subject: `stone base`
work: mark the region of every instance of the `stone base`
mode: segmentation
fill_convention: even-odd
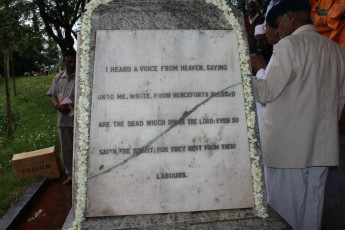
[[[26,212],[34,202],[45,187],[48,181],[46,177],[40,177],[35,180],[25,192],[12,206],[4,216],[0,220],[0,229],[14,229],[20,222],[22,217],[24,216]]]
[[[72,207],[68,214],[68,216],[67,216],[63,226],[62,225],[62,230],[66,230],[72,228],[73,226],[73,215],[74,211]]]
[[[272,208],[268,207],[268,213],[269,217],[265,219],[251,217],[242,219],[242,217],[238,217],[238,219],[226,220],[225,219],[231,216],[223,216],[223,220],[213,221],[210,219],[207,221],[201,217],[198,219],[185,220],[186,214],[177,214],[155,215],[129,216],[117,217],[91,218],[87,218],[83,225],[84,229],[95,229],[99,230],[114,229],[167,229],[172,230],[189,229],[193,230],[200,229],[214,229],[221,230],[238,229],[279,230],[283,230],[292,229],[289,224],[276,213]],[[62,229],[65,230],[73,227],[73,210],[71,210]],[[214,214],[214,218],[219,218],[219,212],[207,212]],[[191,213],[191,215],[195,215],[197,213]]]

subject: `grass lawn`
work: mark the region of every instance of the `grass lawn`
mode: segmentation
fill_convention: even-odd
[[[59,146],[59,141],[56,124],[57,120],[57,112],[50,103],[50,97],[45,95],[55,75],[28,77],[15,77],[16,83],[17,96],[14,98],[13,87],[13,78],[10,79],[10,85],[11,103],[13,122],[13,136],[10,140],[7,135],[7,122],[6,101],[5,80],[3,76],[0,79],[0,198],[0,216],[1,218],[25,190],[30,184],[30,180],[16,178],[12,166],[11,161],[13,154],[32,151],[53,146]]]

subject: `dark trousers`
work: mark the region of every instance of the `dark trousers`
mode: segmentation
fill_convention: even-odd
[[[72,127],[59,127],[58,130],[60,142],[62,153],[65,169],[66,175],[67,173],[68,178],[72,179],[72,175],[73,155],[73,132],[74,128]]]

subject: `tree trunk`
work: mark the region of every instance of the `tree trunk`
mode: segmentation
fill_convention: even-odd
[[[12,44],[12,43],[11,41],[9,46],[10,48],[10,63],[13,82],[13,87],[14,95],[16,98],[16,89],[14,71],[14,65],[12,47],[13,49]]]
[[[6,99],[7,109],[8,126],[7,131],[8,129],[8,137],[11,138],[12,138],[12,118],[10,101],[10,97],[9,82],[10,73],[9,66],[9,53],[8,49],[3,49],[4,61],[4,67],[5,79],[6,91],[6,95],[7,101]]]
[[[12,43],[10,43],[10,56],[11,68],[13,83],[13,87],[14,95],[16,98],[16,89],[15,80],[14,67],[13,54]]]

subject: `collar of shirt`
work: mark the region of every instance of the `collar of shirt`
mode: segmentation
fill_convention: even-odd
[[[258,12],[251,20],[249,16],[248,18],[249,22],[251,25],[256,19],[259,15]]]
[[[293,36],[293,34],[297,34],[304,31],[313,31],[317,32],[317,31],[313,25],[311,24],[307,24],[305,25],[304,25],[295,30],[292,34]]]
[[[275,45],[277,45],[281,43],[279,42],[290,36],[296,34],[306,31],[312,31],[318,33],[314,26],[311,24],[307,24],[305,25],[304,25],[295,30],[292,34],[283,38]],[[273,50],[274,52],[274,49]]]
[[[67,77],[71,77],[75,75],[74,73],[69,76],[67,73],[67,71],[65,71],[61,77],[63,78]]]

